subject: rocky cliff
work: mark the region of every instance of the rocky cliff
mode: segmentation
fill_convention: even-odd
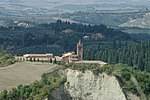
[[[107,75],[104,73],[98,75],[94,75],[93,72],[87,70],[83,72],[76,70],[67,69],[66,73],[67,79],[66,84],[65,82],[65,87],[68,92],[69,93],[73,100],[127,100],[123,92],[121,87],[120,86],[118,81],[115,76],[111,76]]]

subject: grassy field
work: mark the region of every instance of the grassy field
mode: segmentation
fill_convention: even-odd
[[[44,73],[50,72],[55,70],[56,68],[57,70],[57,66],[49,64],[45,64],[35,63],[21,62],[23,63],[17,63],[4,68],[0,68],[0,91],[1,91],[5,89],[10,90],[12,88],[17,86],[21,84],[26,85],[30,84],[35,81],[41,79],[41,75]]]

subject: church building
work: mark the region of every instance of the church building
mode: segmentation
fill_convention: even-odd
[[[79,42],[77,44],[77,54],[74,53],[76,52],[69,52],[62,55],[62,62],[69,63],[71,63],[77,61],[82,61],[83,59],[83,45],[79,39]]]
[[[52,58],[53,62],[55,58],[57,60],[55,61],[62,62],[63,62],[67,64],[74,62],[74,63],[78,63],[93,64],[100,64],[102,66],[108,64],[102,61],[90,60],[83,60],[83,50],[84,46],[83,48],[83,43],[81,43],[80,39],[79,42],[78,41],[76,48],[77,46],[77,50],[75,54],[75,52],[68,52],[61,55],[63,56],[55,56],[52,54],[26,54],[22,56],[17,56],[14,58],[18,61],[29,61],[31,60],[37,62],[37,61],[39,62],[43,61],[45,62],[49,62]]]
[[[78,60],[81,61],[83,60],[83,43],[82,45],[81,41],[80,39],[77,45],[77,52]]]

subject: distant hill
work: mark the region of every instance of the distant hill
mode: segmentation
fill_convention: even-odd
[[[107,26],[116,27],[121,24],[125,23],[132,19],[132,20],[135,19],[142,18],[143,16],[143,14],[144,16],[146,12],[142,11],[144,12],[134,12],[118,13],[109,13],[114,11],[108,11],[108,13],[88,13],[80,12],[68,14],[63,14],[59,16],[60,18],[64,19],[68,19],[68,20],[70,19],[79,23],[87,23],[95,25],[96,23],[96,25],[103,24]]]
[[[146,13],[143,17],[144,18],[133,19],[132,21],[132,19],[127,22],[120,25],[118,26],[122,27],[126,27],[133,28],[134,27],[139,28],[143,28],[150,29],[150,13]]]
[[[131,16],[135,14],[135,12],[137,12],[144,11],[149,9],[150,2],[147,0],[142,1],[138,0],[138,2],[134,0],[127,0],[123,1],[119,0],[106,0],[108,1],[102,0],[1,0],[0,5],[0,25],[4,26],[8,26],[10,25],[9,21],[28,21],[38,23],[49,23],[55,20],[53,15],[59,15],[69,13],[78,12],[82,12],[80,11],[87,13],[87,12],[91,14],[91,15],[84,16],[82,19],[83,16],[70,16],[69,20],[70,19],[74,19],[82,23],[83,22],[93,24],[104,24],[110,26],[115,25],[113,26],[119,25],[128,21],[128,18],[130,18],[130,14],[125,16],[125,18],[123,13],[131,12]],[[105,15],[107,16],[104,15],[109,13],[118,13],[115,15]],[[102,16],[99,16],[95,15],[95,13],[102,14]],[[135,18],[139,18],[139,15],[138,17]],[[80,17],[82,17],[81,18],[77,18]],[[119,16],[118,14],[119,12]]]
[[[25,9],[29,9],[29,8],[33,10],[33,12],[38,11],[36,10],[42,9],[42,13],[43,12],[48,9],[49,10],[55,10],[55,12],[60,13],[64,12],[64,13],[69,11],[83,11],[82,7],[83,9],[84,7],[84,11],[93,12],[97,11],[98,10],[102,10],[123,9],[135,9],[140,10],[138,9],[148,8],[150,4],[150,2],[147,0],[123,0],[125,1],[119,0],[106,0],[108,1],[102,0],[3,0],[0,2],[0,6],[6,8],[6,9],[11,11],[11,12],[15,11],[19,11],[19,12],[23,10],[28,11]],[[62,10],[62,12],[59,12],[59,10]],[[29,14],[29,12],[26,12],[26,14]],[[19,7],[18,5],[23,5]],[[40,10],[39,12],[41,12]],[[8,8],[10,9],[7,9]],[[47,12],[48,14],[48,11]]]

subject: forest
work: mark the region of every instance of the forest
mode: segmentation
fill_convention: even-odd
[[[138,43],[132,43],[128,42],[124,43],[122,42],[114,41],[112,44],[112,48],[110,49],[106,48],[102,48],[104,47],[100,45],[102,44],[97,45],[97,47],[88,49],[89,48],[85,49],[85,51],[84,55],[85,59],[89,59],[89,60],[93,59],[97,60],[101,60],[109,63],[112,64],[120,63],[127,64],[130,66],[131,66],[136,69],[143,71],[147,71],[150,72],[150,41]]]
[[[67,22],[63,22],[60,20],[59,19],[56,23],[46,24],[41,24],[37,26],[29,28],[17,27],[11,27],[7,28],[3,27],[0,28],[0,50],[4,50],[8,51],[13,54],[21,55],[27,53],[46,53],[48,52],[53,53],[59,55],[67,51],[74,51],[76,47],[76,43],[77,43],[79,39],[81,39],[85,36],[87,36],[96,33],[101,33],[105,36],[105,40],[120,39],[125,40],[130,39],[130,36],[126,33],[120,32],[122,31],[112,29],[107,27],[103,25],[96,25],[94,26],[90,25],[86,25],[78,24]],[[66,33],[62,31],[68,29],[72,30],[72,32]]]

